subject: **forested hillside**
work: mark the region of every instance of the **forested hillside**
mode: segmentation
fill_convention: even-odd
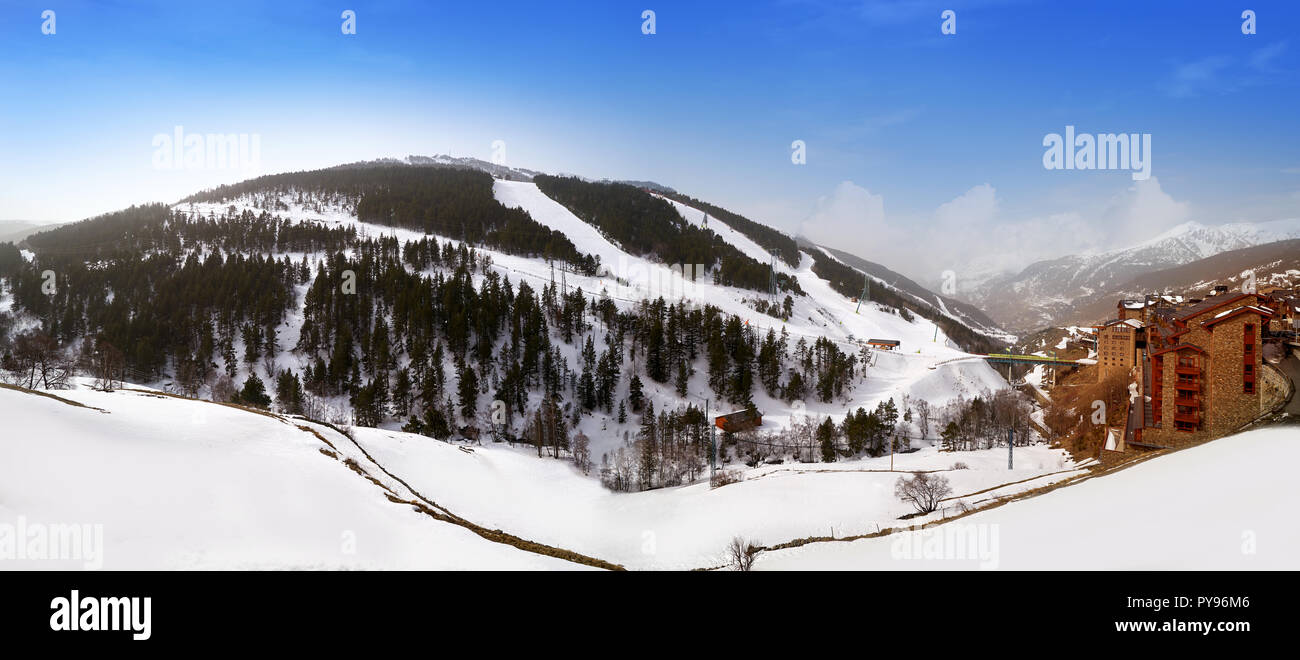
[[[877,285],[870,288],[869,300],[898,309],[908,319],[914,314],[933,321],[950,338],[965,350],[972,352],[987,353],[998,347],[998,343],[986,336],[928,306],[920,305],[887,287]],[[858,297],[863,293],[867,275],[831,256],[819,247],[810,244],[805,251],[814,258],[813,272],[830,283],[835,290],[845,296]]]
[[[659,193],[664,196],[697,209],[707,212],[711,216],[721,219],[730,227],[740,232],[771,253],[777,256],[792,267],[797,267],[801,259],[799,247],[794,239],[777,230],[722,208],[677,192],[668,191]]]
[[[0,338],[0,367],[26,386],[60,387],[75,370],[105,382],[157,382],[178,393],[328,418],[332,402],[346,401],[350,415],[337,421],[372,426],[395,421],[413,431],[444,438],[465,426],[531,441],[542,451],[575,455],[568,430],[597,410],[621,423],[637,414],[648,425],[651,443],[667,437],[682,474],[698,472],[706,450],[699,443],[708,422],[685,396],[692,375],[701,371],[716,400],[747,407],[760,390],[771,399],[833,401],[846,397],[866,371],[858,356],[825,339],[791,341],[784,331],[760,331],[713,306],[651,299],[621,310],[605,295],[511,280],[491,266],[492,257],[462,243],[431,238],[402,242],[391,236],[361,237],[354,227],[289,221],[267,211],[243,210],[207,215],[146,205],[56,229],[29,242],[36,255],[27,262],[10,243],[0,247],[0,290],[11,296],[13,313],[35,324]],[[645,391],[653,382],[677,392],[684,405],[659,411]]]
[[[337,168],[266,176],[196,194],[182,202],[225,202],[245,197],[262,200],[266,209],[273,212],[287,210],[283,199],[332,203],[353,209],[358,219],[365,222],[405,228],[456,239],[517,255],[559,260],[569,263],[582,272],[594,273],[599,265],[591,256],[580,253],[567,237],[534,221],[525,211],[504,207],[494,199],[492,191],[493,178],[485,172],[454,167],[393,165],[383,166]]]
[[[772,276],[770,265],[758,262],[724,241],[711,231],[694,226],[684,220],[669,203],[631,185],[616,183],[590,183],[577,178],[540,175],[533,179],[540,190],[615,241],[626,251],[639,255],[653,255],[665,264],[702,264],[709,269],[719,267],[714,280],[721,284],[760,291],[768,290]],[[783,291],[801,293],[798,283],[787,275],[776,274],[777,287]]]

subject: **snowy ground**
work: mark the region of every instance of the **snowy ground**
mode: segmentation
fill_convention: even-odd
[[[1275,427],[1247,432],[1150,460],[1129,468],[928,529],[856,541],[811,544],[798,548],[761,554],[754,567],[769,570],[928,570],[992,568],[1018,570],[1072,569],[1095,570],[1300,570],[1300,526],[1295,525],[1293,507],[1294,471],[1300,460],[1300,431],[1293,427]],[[965,557],[941,548],[949,537],[967,542]],[[986,557],[968,550],[980,547],[993,551]]]
[[[878,458],[829,464],[783,464],[744,469],[745,480],[715,489],[699,484],[635,493],[611,493],[564,461],[537,457],[530,448],[491,444],[471,448],[384,429],[354,428],[355,444],[329,427],[203,402],[122,390],[108,394],[79,388],[54,394],[103,411],[0,388],[0,414],[7,426],[0,444],[0,538],[20,525],[97,524],[103,528],[103,569],[355,568],[374,569],[580,569],[585,567],[490,542],[461,527],[432,519],[386,497],[389,490],[404,500],[422,499],[481,526],[639,570],[722,567],[724,546],[735,535],[766,547],[806,537],[861,535],[951,517],[967,507],[980,509],[1006,496],[1085,475],[1085,467],[1042,445],[1015,449],[1015,470],[1006,470],[1006,449],[943,454],[930,447],[908,454]],[[921,530],[850,542],[822,542],[758,555],[758,569],[1300,569],[1300,529],[1291,523],[1289,486],[1300,451],[1300,430],[1281,426],[1230,437]],[[950,480],[954,492],[938,513],[902,520],[912,510],[893,496],[893,483],[909,471],[936,471]],[[0,569],[77,569],[87,566],[82,556],[55,561],[16,560],[0,552]],[[372,483],[320,451],[327,443],[380,482]],[[296,427],[309,425],[326,440]]]
[[[102,525],[102,568],[110,570],[167,569],[576,569],[584,567],[490,542],[461,527],[440,522],[387,499],[383,490],[319,451],[322,441],[280,419],[215,404],[123,391],[104,393],[83,389],[57,392],[58,396],[105,410],[83,408],[29,393],[0,388],[0,417],[5,424],[0,440],[0,536],[51,525]],[[81,569],[96,564],[88,554],[66,554],[62,560],[19,559],[0,542],[0,570]],[[334,445],[345,450],[346,438],[324,428]]]
[[[482,524],[636,569],[688,569],[721,565],[724,546],[736,535],[772,544],[815,535],[852,535],[905,524],[897,518],[913,510],[893,497],[894,481],[911,470],[940,470],[951,482],[955,495],[934,518],[955,514],[959,501],[977,507],[993,498],[1082,474],[1064,453],[1041,445],[1017,448],[1016,470],[1006,470],[1006,449],[943,454],[931,447],[896,457],[894,473],[888,456],[852,462],[774,465],[744,470],[746,480],[714,489],[705,483],[633,493],[613,493],[575,471],[570,462],[537,457],[534,450],[497,445],[474,447],[473,453],[420,436],[383,430],[357,429],[357,440],[375,460],[425,496]],[[970,469],[949,469],[958,461],[966,463]]]
[[[712,490],[704,484],[625,494],[611,493],[564,460],[540,459],[529,449],[498,444],[468,449],[415,435],[379,429],[355,428],[356,445],[328,427],[210,403],[124,390],[108,393],[82,389],[55,392],[57,396],[105,411],[79,407],[33,394],[0,388],[0,411],[9,431],[0,442],[0,524],[102,524],[104,569],[350,568],[417,569],[576,569],[582,566],[491,543],[458,526],[440,522],[386,498],[385,490],[320,452],[327,444],[298,425],[315,428],[344,459],[350,458],[404,500],[424,498],[478,525],[637,569],[686,569],[721,565],[723,548],[734,534],[771,544],[805,536],[860,534],[895,525],[909,509],[893,497],[893,482],[908,470],[940,470],[951,480],[955,495],[935,517],[953,514],[961,503],[976,506],[996,497],[1081,473],[1062,452],[1041,446],[1017,448],[1016,470],[1006,471],[1004,449],[943,455],[931,448],[897,456],[891,473],[889,457],[843,463],[774,465],[745,470],[746,480]],[[0,568],[81,568],[83,563],[72,557],[66,561],[0,561]],[[950,469],[959,460],[971,469]]]

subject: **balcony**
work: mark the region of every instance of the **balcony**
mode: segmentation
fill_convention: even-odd
[[[1177,365],[1175,368],[1175,373],[1181,375],[1190,375],[1197,376],[1201,374],[1201,370],[1198,366],[1182,365]]]
[[[1200,400],[1195,398],[1177,397],[1174,402],[1178,406],[1185,406],[1199,409],[1200,405]]]
[[[1175,389],[1182,391],[1200,391],[1200,383],[1195,381],[1177,381],[1175,384]]]
[[[1197,413],[1175,413],[1174,417],[1176,422],[1181,422],[1193,424],[1200,424],[1200,415]]]

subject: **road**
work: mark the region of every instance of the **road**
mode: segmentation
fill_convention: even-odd
[[[1293,351],[1288,351],[1287,355],[1283,361],[1276,366],[1292,381],[1295,389],[1300,390],[1300,358],[1297,358]],[[1293,417],[1300,417],[1300,391],[1294,393],[1284,410]]]

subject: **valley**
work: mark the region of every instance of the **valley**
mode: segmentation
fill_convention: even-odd
[[[832,546],[861,544],[917,526],[943,523],[1106,474],[1111,467],[1055,444],[1043,417],[1056,378],[1049,367],[996,365],[1012,336],[968,304],[936,295],[888,269],[843,252],[803,243],[711,205],[671,191],[571,180],[572,209],[535,183],[541,173],[493,171],[450,158],[280,175],[201,194],[169,206],[140,207],[37,236],[0,259],[0,313],[10,341],[0,405],[20,432],[1,446],[10,466],[53,463],[55,454],[76,453],[78,465],[0,475],[0,521],[65,518],[95,492],[101,508],[84,512],[107,528],[108,568],[610,568],[678,570],[727,568],[726,544],[739,537],[760,550],[759,568],[838,565]],[[1016,353],[1095,363],[1086,327],[1021,337]],[[918,513],[894,494],[901,475],[940,475],[951,490],[933,511]],[[729,410],[753,411],[760,423],[737,431],[713,428]],[[116,283],[143,276],[153,282],[151,299],[125,299]],[[205,511],[159,536],[142,525],[186,516],[185,511]],[[187,302],[191,291],[215,286],[232,293]],[[1014,429],[1014,469],[1007,469],[1007,425]],[[53,295],[39,289],[47,269],[58,274]],[[113,311],[127,304],[138,311],[126,326]],[[235,476],[246,484],[227,496],[219,484]],[[618,220],[649,212],[637,226]],[[606,214],[598,224],[578,213]]]

